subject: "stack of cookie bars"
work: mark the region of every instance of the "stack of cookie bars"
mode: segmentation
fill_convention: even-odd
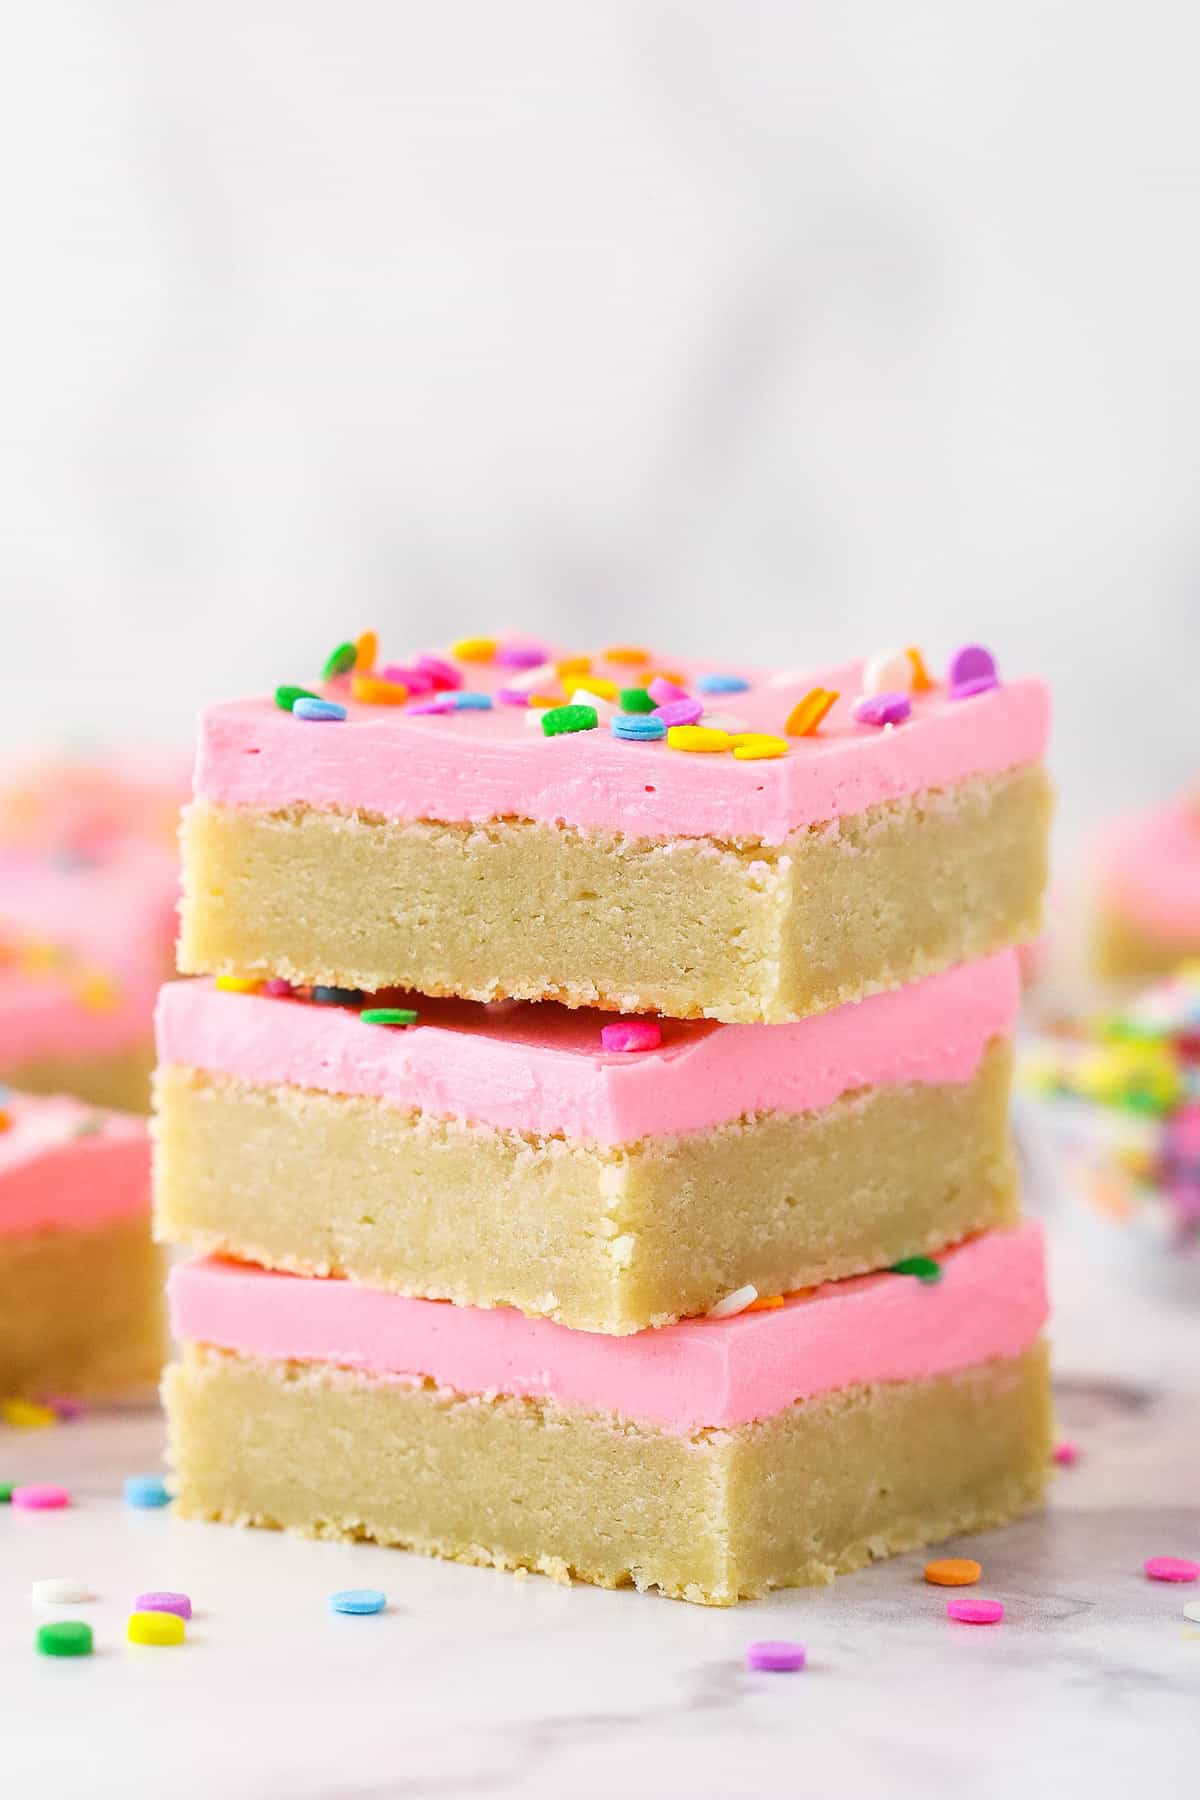
[[[576,656],[516,638],[476,639],[381,668],[372,633],[333,652],[320,682],[214,708],[204,717],[186,846],[181,969],[213,978],[164,989],[158,1019],[156,1199],[159,1236],[199,1253],[173,1273],[170,1302],[182,1357],[165,1379],[179,1513],[387,1544],[723,1605],[1017,1516],[1041,1501],[1051,1445],[1043,1259],[1038,1229],[1021,1221],[1007,1119],[1018,944],[1037,935],[1046,862],[1048,702],[1038,681],[1001,681],[986,650],[966,647],[935,680],[916,649],[831,669],[765,673],[663,658],[632,645]]]

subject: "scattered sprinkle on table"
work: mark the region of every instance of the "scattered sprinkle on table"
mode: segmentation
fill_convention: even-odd
[[[24,1484],[12,1488],[10,1496],[11,1503],[19,1509],[35,1511],[62,1509],[70,1504],[70,1496],[66,1488],[52,1484]]]
[[[981,1566],[977,1561],[967,1558],[947,1558],[930,1561],[924,1568],[924,1581],[933,1585],[953,1587],[970,1585],[978,1581],[982,1573]]]
[[[90,1625],[82,1621],[57,1621],[38,1626],[35,1639],[36,1649],[40,1654],[53,1657],[76,1657],[90,1655],[93,1649],[93,1633]]]
[[[713,1321],[733,1317],[749,1308],[759,1297],[755,1286],[748,1284],[725,1296],[711,1307],[705,1316]]]
[[[793,1672],[803,1670],[806,1663],[806,1648],[798,1642],[785,1640],[764,1640],[753,1642],[747,1647],[746,1656],[747,1665],[753,1670],[776,1672]]]
[[[293,717],[310,722],[334,722],[345,721],[348,715],[346,707],[340,703],[319,699],[299,699],[291,709]]]
[[[375,1025],[407,1027],[417,1023],[418,1014],[416,1009],[396,1007],[365,1008],[360,1015],[362,1022]]]
[[[946,1604],[946,1617],[954,1621],[974,1625],[988,1625],[1001,1622],[1005,1615],[1004,1604],[996,1600],[980,1599],[953,1599]]]
[[[1055,1445],[1053,1453],[1053,1460],[1057,1465],[1065,1467],[1072,1466],[1079,1461],[1080,1453],[1079,1446],[1072,1441],[1064,1440]]]
[[[152,1509],[168,1506],[171,1497],[163,1479],[156,1475],[134,1475],[126,1477],[124,1484],[124,1495],[126,1506],[143,1509]]]
[[[136,1610],[140,1612],[157,1612],[174,1614],[185,1620],[190,1620],[192,1616],[192,1607],[190,1598],[186,1593],[166,1590],[143,1593],[136,1598]]]
[[[888,692],[863,696],[853,705],[853,716],[857,722],[881,729],[887,726],[895,726],[907,720],[911,713],[911,701],[907,692]]]
[[[156,1647],[169,1647],[183,1644],[185,1640],[185,1627],[183,1618],[174,1612],[145,1610],[136,1610],[130,1614],[127,1629],[128,1642],[135,1644]]]
[[[74,1578],[45,1578],[33,1581],[30,1597],[35,1604],[45,1606],[75,1605],[87,1601],[92,1597],[86,1583]]]
[[[1200,1564],[1190,1559],[1170,1556],[1153,1556],[1144,1562],[1144,1571],[1147,1577],[1153,1580],[1180,1583],[1190,1583],[1200,1579]]]
[[[339,1590],[330,1596],[329,1607],[332,1612],[349,1615],[366,1615],[379,1613],[386,1608],[386,1594],[381,1590],[370,1588]]]
[[[785,724],[785,731],[788,736],[806,736],[814,734],[840,696],[838,691],[817,687],[812,689],[801,698],[792,709]]]
[[[594,707],[586,705],[567,705],[553,707],[542,713],[540,721],[543,733],[547,736],[571,734],[594,729],[598,726],[598,716]]]
[[[6,1425],[21,1429],[43,1429],[59,1424],[59,1416],[52,1407],[27,1400],[15,1398],[0,1402],[0,1417]]]
[[[626,1020],[606,1025],[601,1028],[601,1040],[605,1050],[623,1052],[647,1051],[661,1047],[662,1041],[661,1025],[655,1020]]]
[[[902,1259],[887,1270],[894,1274],[914,1277],[923,1282],[932,1284],[940,1281],[942,1274],[941,1265],[935,1260],[922,1254]]]

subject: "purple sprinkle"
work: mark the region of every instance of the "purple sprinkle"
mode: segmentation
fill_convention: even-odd
[[[270,978],[264,982],[261,991],[265,995],[271,997],[285,997],[290,995],[293,991],[292,983],[284,978]]]
[[[649,682],[647,690],[654,701],[660,706],[688,698],[686,690],[658,674]]]
[[[457,699],[452,693],[440,696],[416,706],[409,706],[406,710],[406,717],[417,716],[448,714],[457,710]]]
[[[188,1621],[192,1616],[192,1608],[190,1598],[186,1593],[167,1591],[152,1591],[138,1595],[135,1610],[172,1613]]]
[[[435,687],[454,690],[463,686],[463,677],[461,672],[443,659],[423,653],[417,660],[416,668],[432,677]]]
[[[951,658],[948,671],[948,681],[951,698],[960,699],[984,692],[1000,685],[994,656],[985,648],[978,645],[966,645],[957,650]]]
[[[703,713],[703,703],[690,697],[671,701],[656,708],[653,716],[666,728],[696,724],[700,721]]]
[[[533,645],[507,644],[498,647],[494,660],[500,666],[519,670],[538,667],[549,660],[548,653],[544,647]]]
[[[420,669],[403,665],[388,664],[380,672],[382,679],[405,685],[411,697],[434,691],[434,680],[432,674]]]
[[[64,1396],[47,1396],[40,1402],[54,1412],[61,1422],[70,1422],[82,1417],[86,1409],[80,1401]]]
[[[502,704],[521,706],[529,706],[529,694],[522,690],[510,687],[501,687],[496,692],[495,699]]]
[[[793,1672],[805,1668],[806,1651],[804,1646],[794,1641],[778,1640],[765,1640],[751,1643],[746,1652],[748,1666],[752,1669],[779,1672]]]
[[[853,716],[859,722],[878,727],[898,724],[908,719],[911,713],[911,700],[907,693],[894,692],[861,697],[853,706]]]

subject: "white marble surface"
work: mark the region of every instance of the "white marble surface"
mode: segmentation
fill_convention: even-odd
[[[1083,1462],[1059,1476],[1047,1515],[961,1545],[984,1561],[982,1592],[1005,1600],[1007,1622],[989,1630],[950,1625],[942,1616],[946,1594],[924,1586],[916,1554],[834,1584],[723,1612],[429,1562],[398,1553],[245,1534],[123,1508],[120,1478],[154,1466],[161,1433],[154,1417],[93,1418],[46,1434],[0,1432],[2,1473],[66,1480],[77,1504],[62,1515],[0,1514],[0,1767],[9,1793],[36,1779],[46,1791],[201,1800],[392,1800],[397,1797],[688,1795],[786,1794],[923,1796],[1114,1796],[1183,1793],[1200,1754],[1200,1629],[1181,1616],[1192,1589],[1148,1583],[1139,1572],[1147,1554],[1200,1554],[1200,1291],[1141,1263],[1132,1277],[1112,1257],[1093,1260],[1067,1209],[1053,1223],[1061,1427],[1083,1445]],[[90,1661],[54,1662],[33,1655],[32,1579],[70,1573],[90,1581],[98,1652]],[[186,1588],[198,1610],[182,1651],[133,1650],[122,1641],[125,1612],[143,1588]],[[761,1636],[798,1636],[810,1649],[810,1668],[798,1677],[751,1674],[742,1666],[746,1642]],[[391,1601],[386,1616],[356,1620],[329,1616],[327,1594],[344,1585],[383,1585]]]

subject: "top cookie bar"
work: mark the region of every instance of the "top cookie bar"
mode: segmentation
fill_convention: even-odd
[[[202,720],[193,804],[186,818],[180,970],[377,990],[391,985],[482,1000],[515,997],[733,1021],[783,1022],[889,988],[1036,935],[1045,876],[1049,789],[1040,765],[1048,730],[1048,696],[1040,681],[1000,682],[987,651],[959,651],[945,680],[932,680],[916,650],[826,669],[766,672],[683,660],[624,645],[580,656],[515,638],[464,641],[441,652],[378,668],[371,634],[334,652],[321,683],[211,708]]]

